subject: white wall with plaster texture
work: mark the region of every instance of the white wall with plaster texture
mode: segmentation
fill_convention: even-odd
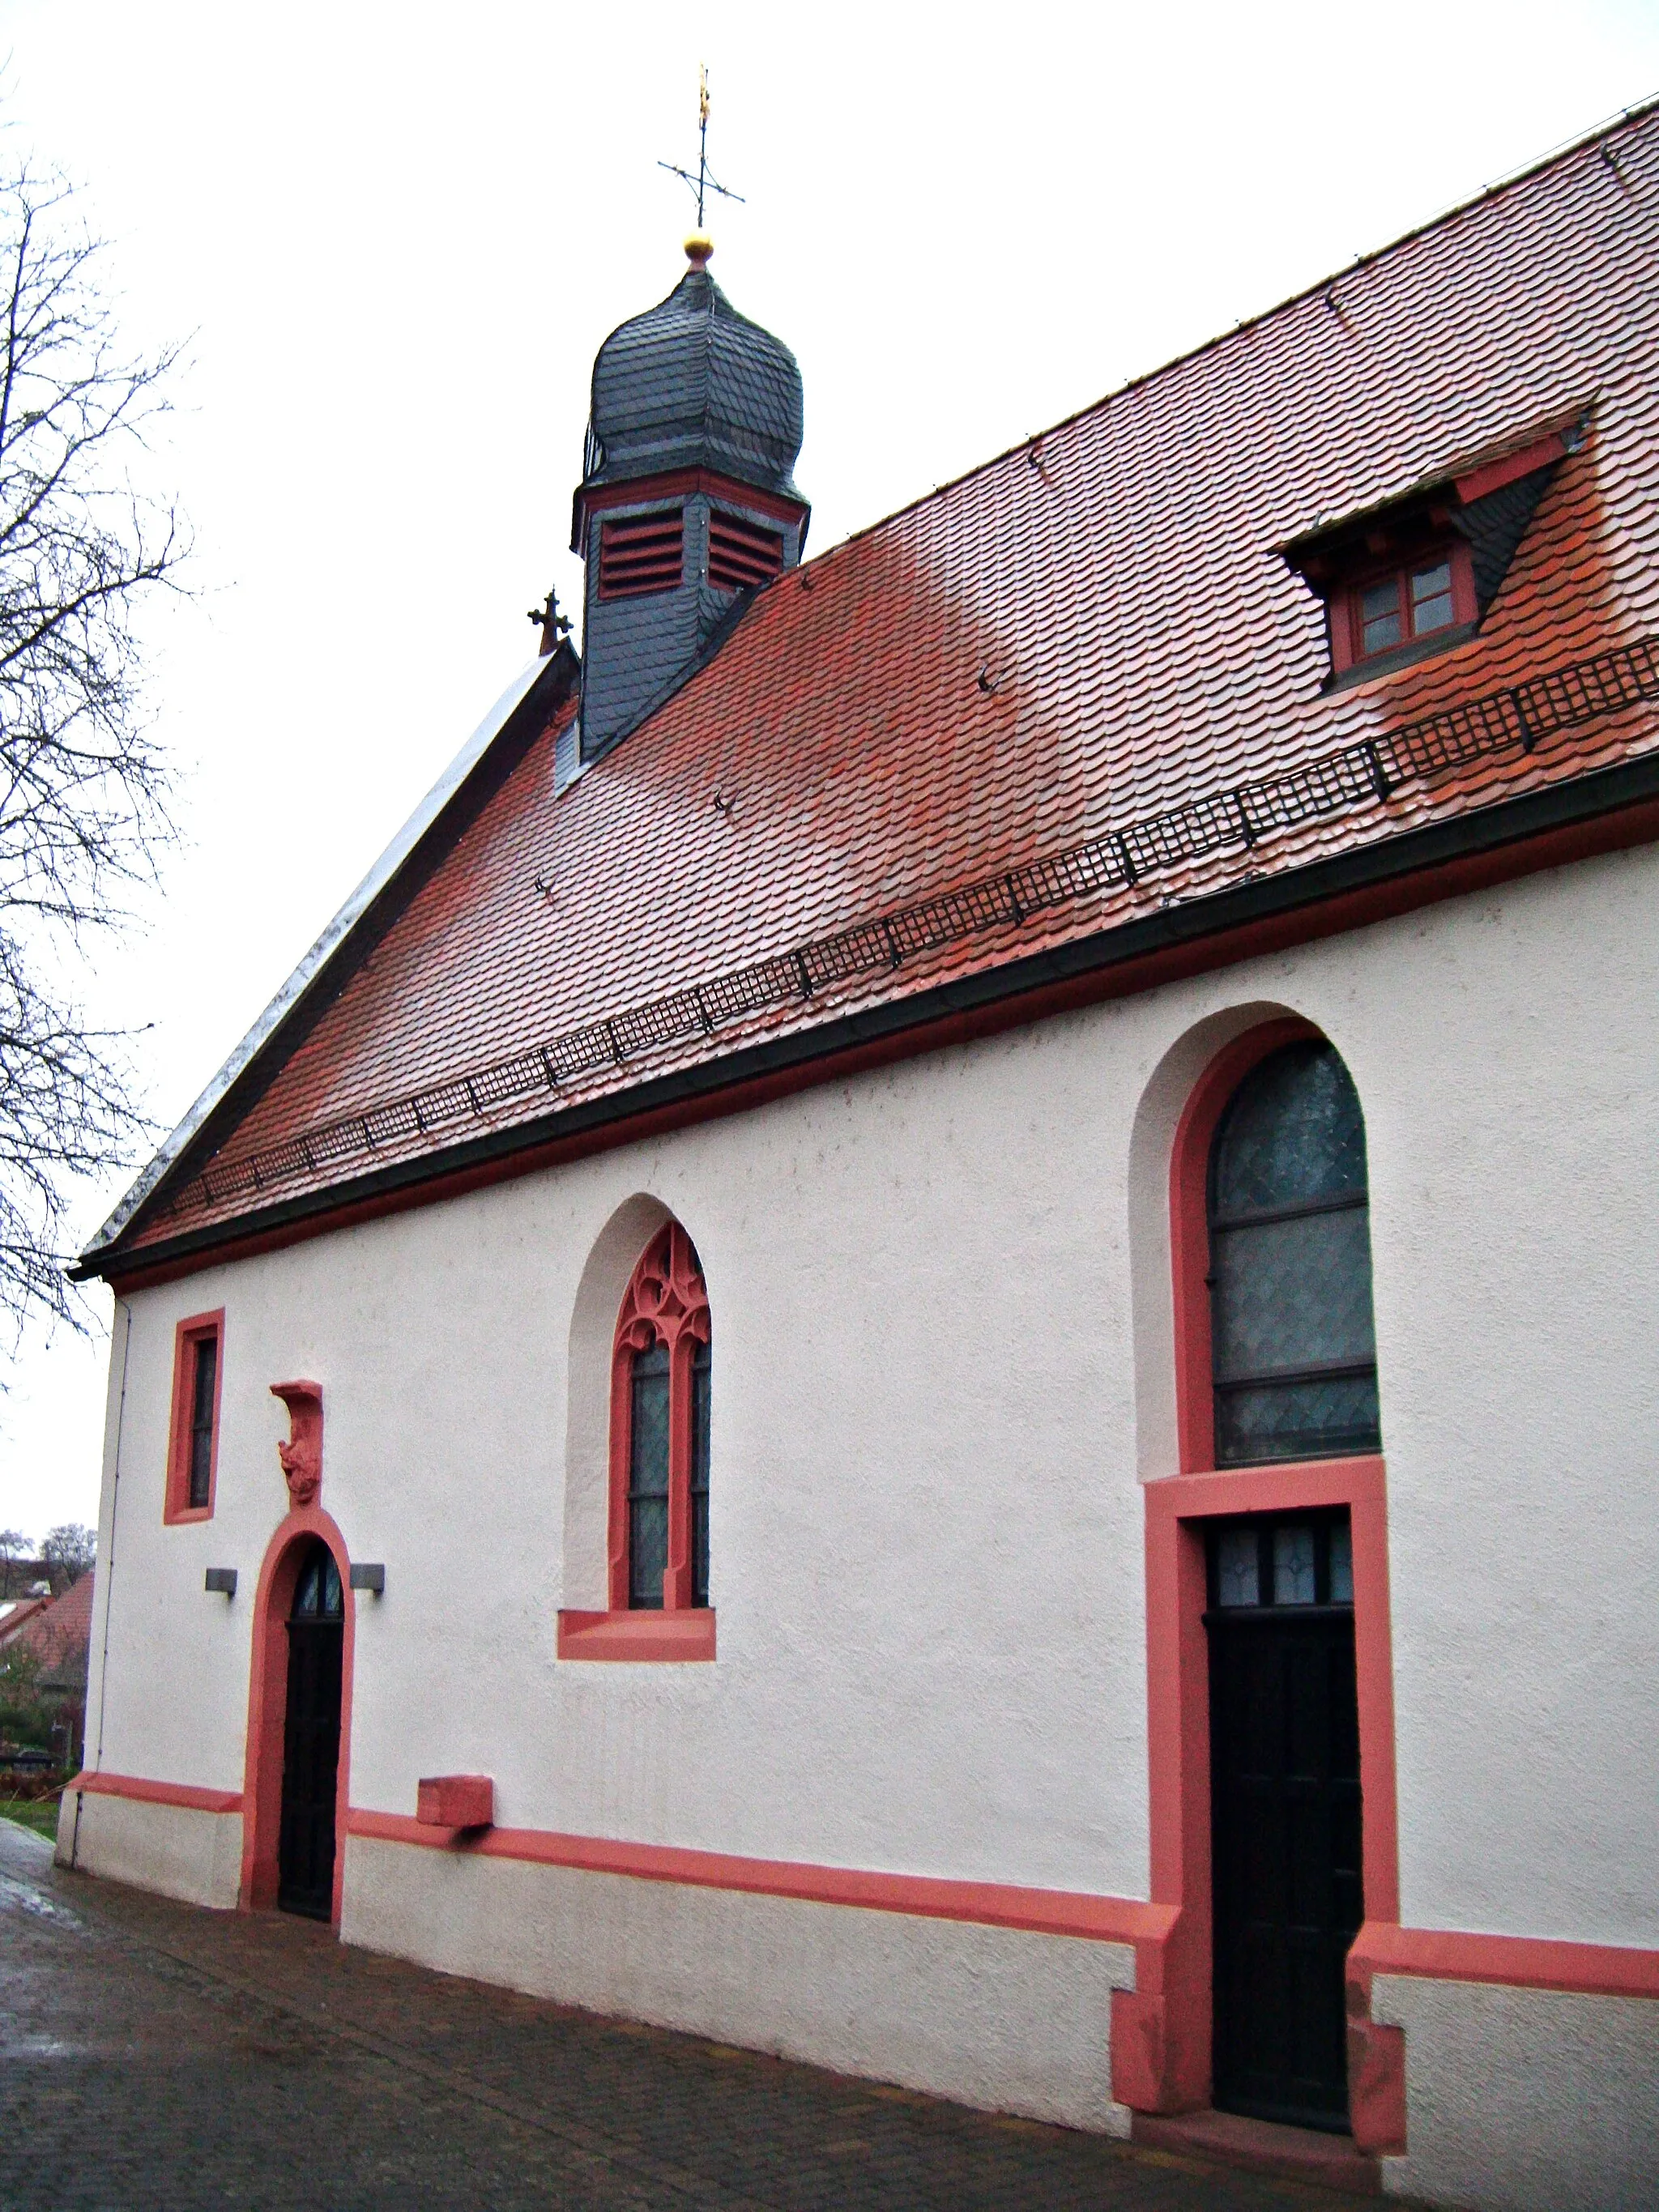
[[[409,1814],[422,1772],[491,1772],[501,1823],[923,1874],[1145,1896],[1148,1881],[1141,1481],[1174,1471],[1164,1189],[1178,1067],[1251,1011],[1305,1014],[1345,1054],[1366,1110],[1391,1540],[1404,1918],[1415,1924],[1632,1943],[1659,1942],[1655,1680],[1659,1268],[1644,1171],[1659,1147],[1659,859],[1647,851],[1598,860],[947,1052],[135,1294],[119,1451],[100,1759],[116,1771],[240,1788],[252,1590],[284,1503],[271,1381],[312,1374],[325,1389],[325,1504],[357,1557],[386,1561],[386,1595],[358,1604],[351,1781],[358,1805]],[[678,1215],[704,1261],[714,1313],[713,1666],[557,1663],[556,1610],[601,1591],[604,1368],[580,1294],[607,1226],[630,1204],[638,1222]],[[228,1312],[217,1514],[206,1526],[163,1528],[161,1509],[174,1323],[222,1303]],[[234,1601],[203,1595],[207,1564],[239,1568]]]

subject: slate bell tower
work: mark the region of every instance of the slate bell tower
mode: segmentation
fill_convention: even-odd
[[[618,327],[602,344],[594,365],[583,480],[574,497],[572,549],[585,559],[581,759],[592,760],[625,734],[694,670],[746,594],[799,562],[810,514],[791,477],[803,436],[802,385],[795,357],[777,338],[737,312],[708,272],[710,241],[698,234],[686,242],[689,270],[663,302]]]

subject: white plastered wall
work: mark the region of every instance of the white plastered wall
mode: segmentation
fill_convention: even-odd
[[[1659,2197],[1659,2002],[1380,1976],[1372,2002],[1376,2018],[1405,2029],[1410,2128],[1408,2155],[1385,2162],[1389,2191],[1439,2205],[1476,2208],[1478,2212],[1650,2212]]]
[[[240,1882],[242,1838],[241,1816],[71,1790],[61,1800],[56,1853],[58,1863],[95,1875],[104,1875],[185,1901],[222,1910],[235,1908]]]
[[[132,1298],[101,1758],[110,1769],[225,1789],[240,1787],[251,1592],[284,1500],[272,1379],[313,1374],[325,1388],[325,1503],[356,1558],[386,1561],[386,1595],[358,1604],[351,1783],[356,1804],[409,1814],[421,1773],[489,1771],[502,1824],[859,1867],[1145,1897],[1148,1877],[1141,1480],[1173,1472],[1165,1207],[1168,1130],[1201,1059],[1247,1018],[1282,1008],[1308,1017],[1344,1053],[1365,1106],[1389,1507],[1404,1919],[1412,1925],[1644,1945],[1659,1943],[1655,1680],[1659,1257],[1645,1182],[1659,1137],[1659,860],[1646,851],[1600,860],[903,1065],[140,1293]],[[667,1211],[694,1237],[710,1285],[714,1329],[713,1580],[720,1656],[712,1667],[558,1663],[556,1609],[602,1603],[604,1305],[622,1258],[619,1218],[645,1233]],[[217,1513],[206,1525],[163,1529],[161,1504],[174,1323],[222,1303],[228,1310]],[[420,1956],[429,1873],[410,1851],[404,1944]],[[203,1595],[206,1564],[239,1568],[235,1601]],[[498,1970],[510,1979],[516,1932],[503,1927]],[[945,1984],[914,1999],[945,2015]]]
[[[423,1850],[355,1838],[349,1846],[343,1938],[475,1977],[503,1979],[503,1930],[512,1930],[510,1982],[528,1991],[1043,2120],[1124,2136],[1130,2114],[1111,2101],[1107,2067],[1111,1989],[1133,1985],[1133,1953],[1121,1945]]]

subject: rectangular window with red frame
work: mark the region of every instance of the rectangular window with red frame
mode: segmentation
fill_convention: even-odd
[[[221,1310],[179,1322],[176,1333],[164,1519],[168,1524],[210,1518],[214,1505],[223,1358],[224,1312]]]
[[[1429,551],[1353,584],[1334,600],[1332,633],[1337,673],[1457,629],[1475,616],[1474,582],[1467,547],[1460,545]]]

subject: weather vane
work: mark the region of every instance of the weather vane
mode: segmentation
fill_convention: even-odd
[[[696,219],[699,234],[705,228],[705,194],[711,191],[743,204],[744,198],[720,184],[708,171],[706,153],[710,105],[707,65],[700,64],[699,125],[699,164],[695,175],[687,169],[662,161],[657,165],[682,179],[694,193],[696,202]]]

